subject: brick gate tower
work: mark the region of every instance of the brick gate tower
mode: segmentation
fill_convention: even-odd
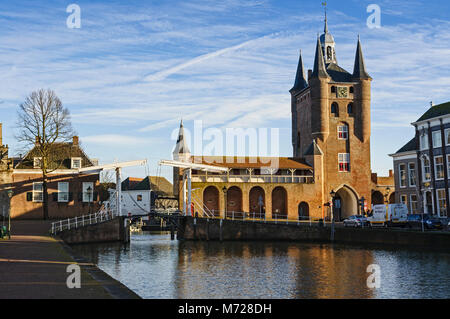
[[[313,70],[308,70],[308,80],[305,76],[301,52],[294,86],[291,90],[292,132],[293,154],[296,158],[307,157],[313,155],[321,157],[319,162],[316,158],[309,164],[322,171],[321,181],[316,181],[323,184],[323,191],[326,201],[331,198],[331,191],[336,192],[335,213],[335,218],[340,219],[359,212],[358,200],[364,197],[370,204],[372,184],[371,176],[370,147],[371,123],[370,125],[371,78],[365,68],[361,44],[359,37],[358,39],[353,74],[348,72],[338,65],[334,39],[328,29],[328,25],[326,15],[324,32],[317,40],[314,65]]]

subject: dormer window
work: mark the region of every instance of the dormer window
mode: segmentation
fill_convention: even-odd
[[[42,166],[42,157],[34,157],[33,162],[33,167],[36,168],[41,168]]]
[[[71,158],[71,168],[73,169],[77,169],[81,168],[81,163],[82,159],[80,158]]]

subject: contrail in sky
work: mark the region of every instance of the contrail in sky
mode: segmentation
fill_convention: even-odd
[[[144,78],[144,81],[159,81],[164,79],[173,74],[177,73],[182,70],[196,64],[198,64],[204,61],[212,58],[217,57],[226,53],[233,52],[254,42],[264,38],[270,37],[272,35],[269,35],[250,40],[237,45],[219,50],[211,53],[205,54],[190,60],[186,62],[167,69],[149,75]]]

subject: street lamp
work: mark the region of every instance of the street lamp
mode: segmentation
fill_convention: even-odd
[[[386,189],[385,199],[386,209],[386,223],[390,222],[389,221],[389,202],[388,197],[390,192],[390,188],[388,186]]]
[[[334,241],[334,207],[334,202],[336,194],[336,191],[335,193],[333,189],[330,193],[332,199],[331,208],[331,241]]]
[[[224,217],[226,220],[227,214],[227,191],[228,191],[226,187],[224,186],[222,190],[224,194],[224,200],[225,198],[224,207]]]
[[[89,186],[87,189],[88,194],[89,206],[89,216],[91,213],[91,204],[92,192],[92,188]]]
[[[8,228],[8,234],[9,240],[11,237],[11,200],[13,196],[13,190],[11,189],[9,189],[7,193],[9,198],[9,205]]]

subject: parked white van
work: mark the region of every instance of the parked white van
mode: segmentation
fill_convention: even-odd
[[[407,206],[404,204],[389,204],[388,206],[384,205],[373,205],[373,212],[372,216],[368,218],[368,220],[371,226],[381,226],[386,227],[391,226],[398,226],[402,227],[406,226],[407,222],[407,218],[408,212]]]

